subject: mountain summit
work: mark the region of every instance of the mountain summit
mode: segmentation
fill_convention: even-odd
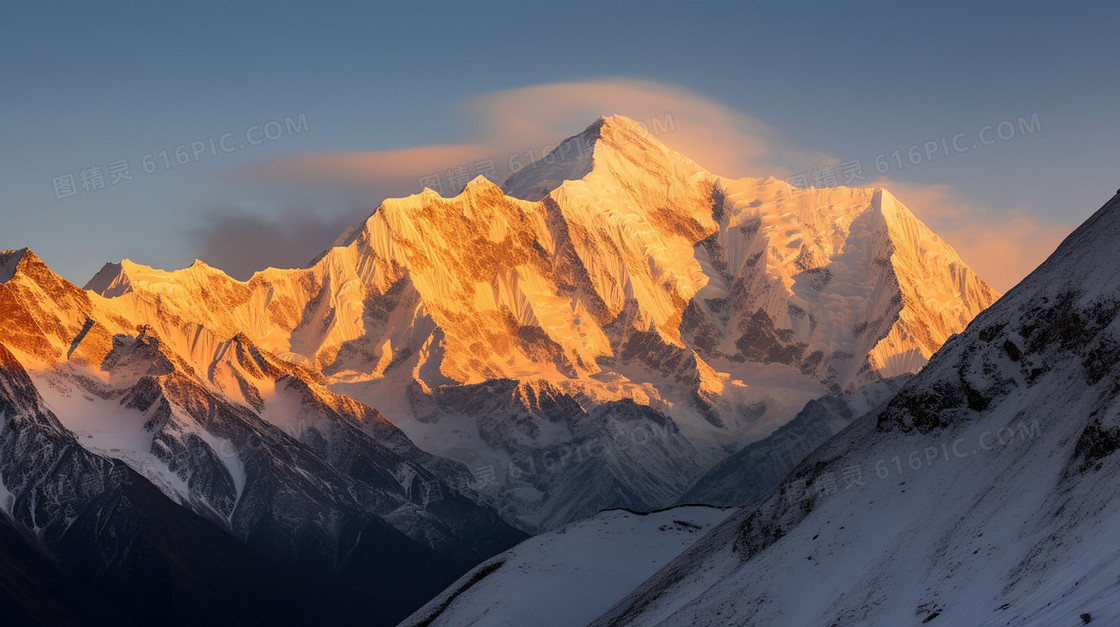
[[[498,186],[479,178],[449,199],[431,191],[385,202],[308,268],[262,271],[243,283],[203,264],[168,273],[126,262],[106,266],[87,286],[142,320],[163,317],[199,323],[226,337],[243,332],[256,346],[322,375],[331,388],[377,407],[421,447],[485,470],[494,503],[530,527],[551,526],[607,506],[652,507],[673,501],[707,467],[780,427],[816,396],[848,392],[886,377],[916,371],[942,343],[998,297],[955,253],[887,191],[846,188],[798,189],[775,179],[723,179],[669,149],[630,119],[615,115],[598,121]],[[634,440],[636,427],[660,434],[656,441],[586,458],[564,473],[541,472],[542,454],[595,442]],[[512,485],[517,465],[532,461],[531,490]],[[594,495],[572,490],[575,476],[607,486]]]
[[[511,174],[501,186],[508,195],[537,202],[567,181],[582,180],[594,171],[601,177],[611,178],[618,182],[630,180],[650,180],[667,181],[674,179],[711,176],[699,166],[687,158],[668,149],[637,122],[624,116],[614,115],[600,118],[581,133],[565,140],[541,159]]]

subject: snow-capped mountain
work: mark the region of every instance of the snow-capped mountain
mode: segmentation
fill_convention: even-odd
[[[451,199],[431,191],[385,202],[305,270],[265,270],[243,283],[201,262],[170,273],[126,261],[107,265],[85,287],[111,299],[129,317],[154,326],[160,319],[205,325],[218,339],[243,334],[253,345],[322,376],[329,389],[375,406],[424,450],[464,462],[476,475],[468,483],[525,528],[548,528],[612,505],[649,508],[671,504],[706,469],[751,442],[765,438],[818,396],[848,392],[882,377],[916,371],[929,355],[998,295],[885,189],[798,189],[774,179],[723,179],[663,146],[631,120],[605,117],[510,177],[502,189],[480,177]],[[582,449],[641,439],[639,446],[612,447],[609,455],[577,455]],[[628,417],[611,422],[587,417],[612,413],[622,402]],[[601,490],[571,489],[592,479]]]
[[[564,626],[585,625],[622,598],[646,578],[693,543],[730,514],[732,510],[703,506],[684,506],[650,513],[637,513],[624,510],[608,510],[589,518],[534,537],[474,568],[402,623],[401,627],[424,625],[450,627],[465,625],[479,627]]]
[[[284,547],[237,540],[229,531],[177,504],[144,477],[119,460],[91,453],[48,410],[29,375],[11,352],[0,344],[0,506],[0,546],[4,552],[4,593],[19,596],[6,610],[8,621],[44,621],[48,624],[171,624],[204,622],[287,623],[326,619],[348,623],[364,615],[366,621],[388,623],[422,601],[440,577],[432,568],[408,568],[409,563],[440,563],[443,559],[376,519],[368,519],[355,530],[346,546],[350,555],[378,554],[407,566],[394,565],[389,579],[384,565],[353,562],[349,557],[326,568],[314,536],[289,537],[287,543],[304,551],[300,562],[285,559]],[[368,585],[384,585],[383,591],[370,595]]]
[[[206,525],[206,535],[227,534],[219,543],[237,544],[265,568],[270,564],[322,575],[327,582],[345,572],[349,580],[371,584],[394,578],[358,604],[376,608],[383,623],[398,620],[463,571],[525,537],[489,510],[451,487],[450,480],[470,474],[466,468],[417,449],[405,435],[372,408],[327,390],[318,374],[286,362],[253,345],[242,333],[222,340],[204,326],[159,314],[137,325],[117,303],[64,282],[29,250],[0,252],[0,358],[10,382],[3,386],[8,402],[0,468],[0,508],[35,532],[52,552],[66,554],[62,539],[89,508],[120,488],[112,473],[141,476],[148,492],[162,495],[160,510],[184,510]],[[102,571],[122,556],[108,552],[84,557],[89,581],[102,585]],[[73,483],[83,484],[76,503],[37,495],[40,489],[74,490]],[[133,525],[126,510],[118,521],[112,511],[92,515],[104,525]],[[407,563],[353,561],[363,554],[394,556]],[[125,576],[137,576],[135,562],[118,565]],[[34,476],[50,471],[54,486]],[[344,616],[356,606],[347,601],[339,607]]]
[[[1120,454],[1120,246],[1120,193],[1066,239],[1045,263],[952,339],[888,402],[862,417],[807,458],[756,506],[741,510],[650,579],[596,622],[602,625],[702,624],[1041,625],[1114,624],[1120,621],[1120,553],[1114,540],[1120,525]]]
[[[251,344],[318,375],[329,389],[377,408],[423,450],[465,463],[473,472],[466,485],[527,529],[550,528],[606,507],[655,508],[673,503],[706,469],[791,420],[808,401],[920,368],[936,349],[997,297],[994,291],[887,191],[846,188],[798,189],[775,179],[723,179],[670,150],[628,119],[616,116],[599,121],[509,178],[501,188],[480,177],[451,199],[430,191],[384,202],[365,222],[349,230],[307,269],[262,271],[243,283],[201,263],[170,273],[125,261],[107,265],[87,284],[129,319],[146,324],[202,325],[221,341],[242,333]],[[214,347],[185,337],[191,349],[211,354]]]

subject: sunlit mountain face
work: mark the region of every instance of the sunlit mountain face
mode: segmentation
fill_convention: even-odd
[[[916,3],[685,3],[287,2],[276,10],[235,2],[100,4],[61,1],[0,7],[0,626],[305,627],[903,627],[1120,625],[1120,369],[1120,193],[1117,189],[1120,65],[1115,62],[1120,3],[1096,3],[1090,13],[1050,0],[1019,7],[962,0]]]
[[[0,504],[16,526],[27,529],[91,594],[129,616],[185,621],[191,605],[171,609],[160,602],[200,568],[255,578],[273,568],[337,591],[322,601],[293,604],[293,611],[320,611],[322,602],[342,621],[377,606],[382,623],[402,619],[472,567],[535,533],[559,528],[614,507],[646,512],[693,498],[716,505],[740,505],[766,491],[812,449],[888,396],[999,296],[886,189],[797,188],[776,179],[725,179],[668,149],[632,120],[614,115],[600,119],[500,185],[479,176],[451,198],[430,191],[384,202],[306,268],[265,270],[242,282],[200,261],[183,270],[163,271],[126,261],[106,264],[82,289],[68,283],[26,248],[0,254],[0,334],[6,377]],[[236,562],[181,563],[197,542],[230,548]],[[155,596],[140,604],[105,591],[144,579]],[[738,455],[762,448],[766,460],[740,464]],[[195,591],[231,605],[236,599],[208,588]],[[375,593],[350,599],[348,591],[369,588]]]
[[[1120,253],[1114,242],[1120,234],[1120,197],[1118,193],[1062,243],[1047,261],[941,348],[928,365],[888,400],[817,449],[770,492],[738,512],[594,621],[594,625],[772,624],[1115,624],[1120,617],[1120,599],[1114,574],[1120,557],[1112,543],[1120,518],[1115,486],[1120,446],[1120,273]]]
[[[202,326],[216,344],[242,333],[254,345],[315,374],[326,388],[374,406],[423,450],[460,461],[473,470],[469,488],[518,526],[528,530],[551,528],[610,506],[646,508],[669,505],[712,465],[791,420],[808,401],[918,370],[938,347],[998,295],[887,191],[838,188],[800,190],[775,179],[723,179],[666,148],[634,121],[617,116],[602,118],[499,186],[479,177],[450,199],[431,191],[385,202],[306,269],[263,271],[243,283],[201,263],[170,273],[123,262],[107,265],[86,285],[122,314],[208,358],[219,350],[193,331]],[[238,403],[251,405],[268,393],[208,365],[208,377]]]

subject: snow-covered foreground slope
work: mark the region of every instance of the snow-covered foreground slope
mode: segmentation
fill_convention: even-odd
[[[1046,262],[939,351],[926,367],[881,408],[864,416],[811,455],[756,507],[741,510],[646,582],[597,621],[601,625],[829,625],[1070,625],[1120,622],[1120,497],[1120,259],[1120,194],[1072,234]]]
[[[707,468],[789,422],[811,399],[848,391],[886,376],[916,371],[937,348],[996,298],[995,292],[887,191],[849,188],[797,189],[775,178],[724,180],[664,146],[629,119],[616,116],[599,120],[511,177],[501,188],[479,177],[450,199],[430,191],[385,202],[306,269],[263,271],[242,283],[200,262],[172,273],[124,261],[104,267],[86,287],[108,298],[127,318],[152,324],[170,320],[204,325],[221,339],[243,333],[255,346],[321,375],[332,389],[375,407],[426,451],[459,460],[476,472],[470,486],[527,529],[551,528],[607,506],[653,509],[670,504]],[[631,443],[604,455],[577,454],[606,440]]]
[[[625,510],[608,510],[590,518],[532,538],[476,567],[406,620],[401,625],[519,627],[526,625],[562,627],[587,624],[730,514],[732,510],[701,506],[684,506],[643,515]]]

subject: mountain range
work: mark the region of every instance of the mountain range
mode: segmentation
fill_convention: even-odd
[[[217,616],[299,623],[314,615],[338,622],[395,624],[473,568],[537,532],[560,529],[613,507],[647,512],[686,501],[739,506],[762,498],[820,442],[860,431],[875,406],[921,406],[932,365],[911,379],[945,343],[960,347],[965,327],[1000,296],[886,189],[797,188],[774,178],[723,179],[663,145],[632,120],[613,115],[599,120],[498,185],[480,176],[451,198],[430,191],[385,201],[304,268],[263,270],[243,282],[201,262],[166,272],[126,260],[105,265],[83,288],[71,285],[27,249],[0,252],[0,554],[33,555],[8,588],[33,590],[20,598],[57,594],[58,616],[75,616],[97,606],[124,622],[198,622]],[[969,405],[991,401],[987,379],[970,385],[963,376],[955,384]],[[706,547],[743,517],[737,513],[696,546]],[[43,590],[37,572],[71,584]],[[18,606],[29,615],[52,615],[30,600]],[[1029,355],[1025,335],[1006,340]],[[919,425],[941,420],[914,409]],[[900,417],[898,430],[917,429]]]
[[[401,625],[515,625],[530,620],[549,625],[1062,625],[1113,624],[1120,620],[1120,585],[1115,577],[1120,560],[1113,541],[1120,516],[1113,487],[1120,448],[1120,287],[1115,270],[1120,260],[1114,241],[1120,234],[1120,191],[1025,280],[951,339],[918,374],[889,381],[889,389],[866,412],[853,405],[853,397],[831,396],[809,403],[799,416],[768,438],[727,459],[713,476],[750,478],[748,471],[763,472],[771,438],[817,438],[805,424],[839,423],[836,433],[769,488],[714,481],[705,488],[711,498],[746,498],[746,506],[723,512],[687,505],[642,515],[613,511],[537,536],[473,569]],[[631,582],[657,567],[640,585]]]
[[[375,407],[424,451],[459,461],[474,471],[473,490],[515,524],[529,531],[548,529],[609,507],[651,509],[671,504],[715,464],[785,424],[815,398],[852,392],[863,385],[918,370],[938,347],[999,296],[885,189],[798,189],[774,178],[724,180],[664,146],[632,120],[612,115],[560,144],[550,154],[516,172],[500,187],[480,176],[450,199],[430,191],[385,202],[306,269],[261,271],[244,283],[202,263],[168,273],[125,261],[107,265],[84,287],[105,297],[128,319],[192,338],[195,325],[208,329],[214,345],[193,339],[186,349],[212,356],[218,343],[235,336],[322,377],[327,389]],[[225,384],[236,401],[249,402],[232,380]]]

